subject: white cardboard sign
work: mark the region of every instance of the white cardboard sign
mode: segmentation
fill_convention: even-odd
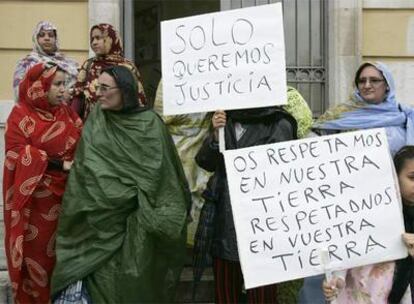
[[[320,263],[319,253],[321,249],[328,249],[332,269],[347,269],[359,266],[398,259],[407,256],[407,251],[400,238],[404,228],[400,201],[387,141],[384,129],[373,129],[365,131],[353,132],[338,135],[318,137],[253,147],[236,150],[228,150],[224,152],[227,175],[240,257],[246,288],[250,288],[324,273],[324,269]]]
[[[266,5],[195,16],[161,22],[162,65],[164,114],[169,115],[232,109],[253,108],[285,104],[287,97],[286,91],[285,50],[282,11],[281,3]]]

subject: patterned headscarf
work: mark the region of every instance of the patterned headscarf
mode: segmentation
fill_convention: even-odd
[[[92,32],[94,29],[98,29],[102,32],[106,53],[103,55],[96,56],[88,60],[83,64],[78,76],[78,81],[75,87],[75,98],[84,98],[84,107],[83,120],[85,120],[98,99],[96,92],[96,87],[98,83],[98,78],[104,69],[114,66],[126,66],[132,73],[137,83],[138,89],[138,98],[137,103],[144,105],[146,104],[145,95],[140,74],[136,66],[130,61],[123,57],[123,51],[122,42],[119,34],[112,25],[103,23],[92,26],[90,33],[90,38],[92,43]]]
[[[47,94],[50,88],[55,75],[57,71],[58,67],[55,65],[51,67],[47,67],[45,63],[39,63],[32,67],[26,74],[19,87],[19,98],[20,102],[25,104],[34,109],[43,111],[52,112],[54,107],[48,101]]]
[[[112,25],[103,23],[92,26],[90,33],[90,43],[92,43],[92,33],[94,29],[99,29],[102,33],[104,41],[105,51],[105,55],[102,56],[107,59],[109,57],[114,57],[119,56],[122,60],[124,57],[122,42],[119,34]]]
[[[67,86],[71,86],[76,82],[76,78],[78,73],[78,66],[77,62],[64,56],[63,54],[59,53],[59,42],[57,32],[57,28],[52,23],[45,21],[40,21],[37,25],[33,32],[32,39],[33,45],[33,49],[31,53],[24,58],[19,61],[14,74],[13,87],[15,91],[15,96],[17,97],[19,92],[18,87],[20,83],[28,69],[38,63],[45,62],[51,62],[59,66],[63,70],[67,73],[68,77],[67,82]],[[55,34],[56,39],[55,48],[55,52],[52,54],[46,54],[41,47],[38,42],[38,36],[41,30],[53,30]]]

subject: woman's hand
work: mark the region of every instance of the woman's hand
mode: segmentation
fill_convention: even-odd
[[[407,247],[408,251],[410,255],[410,256],[414,257],[414,234],[412,233],[403,233],[402,236],[402,238],[404,242]]]
[[[224,127],[226,124],[226,113],[222,110],[217,110],[214,114],[212,118],[212,123],[214,131],[214,140],[217,141],[218,141],[219,134],[218,136],[219,130],[219,128]]]
[[[331,282],[327,282],[325,279],[322,287],[324,295],[327,301],[333,301],[337,297],[340,290],[344,288],[345,287],[345,283],[343,279],[338,277],[334,277],[329,281]]]
[[[66,159],[63,163],[63,170],[65,171],[69,171],[71,168],[73,164],[73,161],[66,161]]]

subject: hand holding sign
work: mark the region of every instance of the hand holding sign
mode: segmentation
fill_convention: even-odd
[[[225,150],[225,133],[224,129],[226,124],[226,114],[223,110],[219,110],[214,113],[212,120],[213,130],[214,128],[213,135],[216,142],[218,141],[219,143],[219,150],[222,154]]]
[[[212,123],[214,131],[214,137],[215,141],[218,141],[219,139],[219,128],[224,128],[226,124],[226,113],[222,110],[217,110],[214,114],[212,118]]]
[[[323,283],[323,286],[322,286],[325,297],[328,302],[334,302],[337,297],[339,293],[345,286],[345,282],[342,277],[337,277],[333,276],[330,280],[326,279]]]

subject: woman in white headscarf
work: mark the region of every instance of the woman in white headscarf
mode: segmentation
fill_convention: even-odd
[[[59,43],[56,26],[47,21],[40,21],[37,25],[33,32],[32,40],[33,44],[33,48],[32,52],[20,60],[18,62],[14,73],[13,82],[15,101],[18,101],[18,88],[21,81],[28,70],[37,63],[48,62],[52,62],[65,71],[67,75],[66,84],[67,89],[68,88],[75,84],[78,71],[78,63],[72,59],[68,58],[59,52]]]

